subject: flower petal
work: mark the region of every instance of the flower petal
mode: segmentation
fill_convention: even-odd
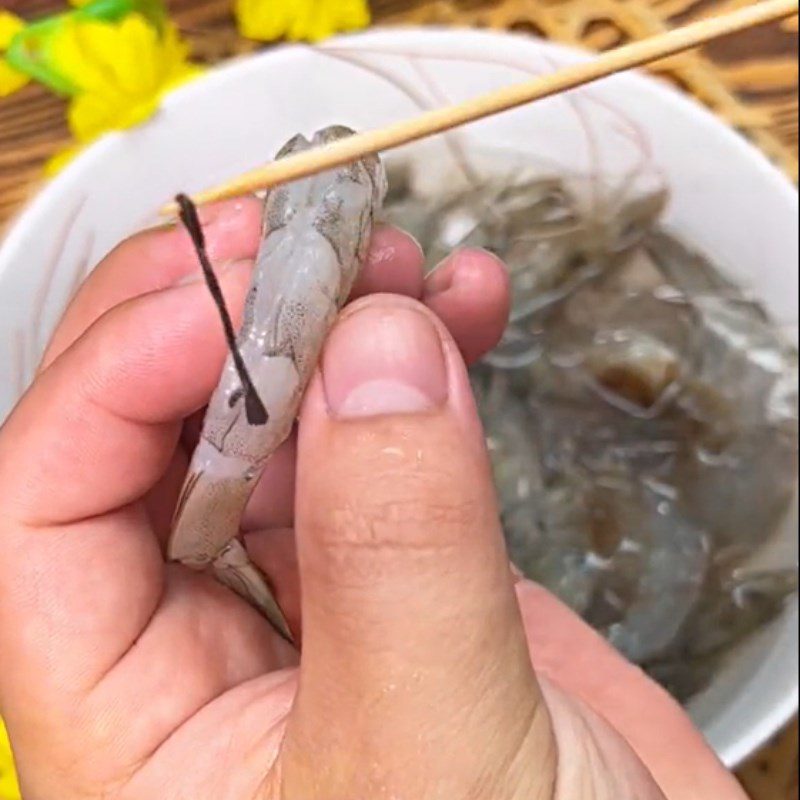
[[[154,27],[138,14],[132,14],[112,29],[114,34],[109,40],[113,42],[114,52],[108,54],[110,58],[109,63],[116,85],[123,91],[137,95],[153,92],[157,89],[160,63],[164,54],[163,46]]]
[[[0,55],[0,98],[5,97],[20,89],[30,81],[29,77],[10,66]]]
[[[302,11],[302,7],[308,6],[309,0],[288,0],[282,3],[268,2],[261,0],[236,0],[235,7],[235,12],[240,32],[244,37],[261,41],[270,41],[284,37],[288,31],[293,19]]]
[[[134,127],[149,119],[157,110],[165,94],[177,85],[193,78],[202,70],[188,60],[188,48],[173,26],[166,24],[159,30],[141,14],[133,13],[117,21],[73,17],[52,45],[53,64],[78,87],[68,107],[67,116],[69,127],[76,141],[82,145],[89,144],[107,132]],[[81,148],[73,147],[56,155],[48,164],[46,169],[49,175],[61,169]]]
[[[47,161],[44,168],[44,172],[47,177],[52,177],[63,169],[81,152],[85,149],[85,145],[73,145],[59,151]]]
[[[240,32],[245,37],[262,41],[270,41],[283,38],[293,41],[318,41],[339,32],[363,28],[370,23],[370,12],[367,0],[286,0],[280,3],[269,0],[236,0],[235,10]]]
[[[72,19],[65,22],[58,35],[54,37],[50,48],[49,59],[53,66],[63,75],[80,91],[101,91],[108,83],[108,75],[102,63],[98,63],[93,56],[95,34],[102,38],[104,34],[103,29],[108,27],[105,23],[81,22]]]
[[[76,96],[70,103],[67,113],[68,125],[74,137],[81,142],[89,142],[104,132],[112,128],[118,116],[117,105],[113,98],[102,92],[85,91]]]
[[[335,3],[328,0],[318,0],[315,4],[315,11],[306,30],[302,32],[307,40],[313,42],[319,41],[340,32],[355,30],[366,27],[370,22],[370,13],[368,4],[363,0],[339,0]]]
[[[0,797],[4,800],[19,800],[20,796],[20,790],[16,778],[13,758],[9,740],[2,719],[0,719]]]
[[[7,49],[13,38],[25,25],[23,20],[10,12],[0,9],[0,51]]]

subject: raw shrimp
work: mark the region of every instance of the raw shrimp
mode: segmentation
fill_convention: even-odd
[[[544,585],[604,634],[614,645],[684,699],[706,685],[722,657],[745,636],[778,613],[796,585],[796,566],[738,578],[737,570],[770,539],[794,498],[797,478],[797,353],[747,291],[727,279],[712,260],[661,226],[666,193],[660,181],[653,190],[648,174],[604,175],[599,167],[589,177],[538,169],[510,152],[505,162],[497,152],[496,169],[459,191],[440,189],[450,181],[428,181],[424,163],[398,169],[387,218],[412,230],[433,263],[455,246],[486,246],[507,263],[512,293],[511,321],[499,346],[470,371],[492,461],[505,537],[511,558],[526,575]]]
[[[613,575],[612,585],[597,592],[605,600],[614,595],[613,582],[622,583],[626,590],[615,605],[622,610],[621,617],[607,626],[598,625],[612,644],[632,661],[640,663],[665,651],[675,639],[700,596],[707,568],[709,547],[707,535],[678,512],[671,489],[654,482],[643,482],[631,492],[629,486],[623,486],[620,496],[614,498],[609,507],[621,538],[609,564]]]
[[[487,356],[488,364],[506,370],[528,365],[538,356],[538,340],[531,328],[537,314],[560,301],[578,287],[610,269],[639,243],[667,204],[668,195],[664,187],[639,189],[633,179],[597,210],[588,202],[586,181],[574,176],[535,176],[520,182],[517,164],[505,178],[493,177],[459,192],[430,196],[414,192],[414,176],[409,166],[393,165],[392,201],[387,205],[387,219],[409,231],[424,244],[430,268],[458,247],[483,247],[502,257],[509,271],[513,303],[509,325],[499,346]]]
[[[194,453],[176,511],[167,556],[199,571],[210,567],[216,577],[257,607],[285,638],[292,640],[288,625],[261,572],[251,563],[239,537],[239,526],[246,505],[267,460],[288,436],[326,335],[350,291],[364,259],[371,234],[373,218],[386,193],[386,178],[379,158],[370,155],[350,165],[270,190],[264,202],[262,236],[244,314],[243,325],[209,404],[199,442]],[[317,132],[309,143],[301,134],[294,137],[279,151],[277,158],[353,134],[348,128],[333,126]]]
[[[681,635],[667,653],[644,665],[648,673],[680,700],[689,699],[707,685],[730,648],[774,620],[786,608],[788,598],[797,591],[797,569],[792,568],[755,571],[738,568],[725,577],[713,576],[701,599],[684,626]]]
[[[586,554],[588,549],[585,504],[581,502],[582,484],[561,479],[545,486],[537,444],[530,432],[534,425],[523,399],[514,396],[510,384],[512,373],[504,371],[489,372],[484,365],[472,371],[471,379],[485,433],[500,504],[502,521],[511,560],[527,575],[546,587],[577,612],[582,612],[590,600],[594,582],[593,564]]]

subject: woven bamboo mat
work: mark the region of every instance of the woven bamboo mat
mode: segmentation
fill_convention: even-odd
[[[798,105],[797,18],[786,23],[746,32],[698,51],[680,55],[656,66],[653,72],[694,95],[753,141],[796,181],[798,174]],[[441,24],[483,27],[533,33],[566,43],[602,50],[661,31],[673,25],[748,4],[752,0],[493,0],[371,0],[377,24]],[[33,86],[0,102],[0,230],[42,183],[41,168],[45,160],[68,143],[63,104],[41,88]],[[254,44],[239,39],[231,15],[232,0],[173,0],[169,3],[174,19],[191,42],[196,56],[209,63],[256,49]],[[738,775],[754,800],[798,800],[798,729],[796,720],[789,730],[747,764]],[[30,18],[64,6],[56,0],[2,0],[3,6]]]

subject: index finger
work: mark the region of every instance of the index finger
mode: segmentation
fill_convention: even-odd
[[[68,306],[51,339],[40,365],[40,370],[45,369],[95,322],[112,308],[133,298],[171,286],[192,275],[199,275],[198,258],[188,234],[182,225],[171,225],[142,231],[123,241],[107,255],[89,276]],[[203,206],[198,211],[206,242],[206,248],[214,267],[255,257],[260,242],[262,203],[256,197],[249,196]],[[368,257],[354,291],[358,294],[379,290],[419,297],[422,292],[421,252],[412,238],[395,228],[384,226],[374,230]]]
[[[69,305],[57,327],[43,356],[40,369],[44,369],[73,343],[96,321],[112,308],[132,298],[163,289],[198,271],[197,257],[188,234],[181,225],[172,225],[143,231],[125,240],[110,252],[90,275]],[[215,265],[254,257],[258,246],[260,226],[261,204],[255,197],[244,197],[209,205],[201,209],[200,218],[205,233],[208,253]]]

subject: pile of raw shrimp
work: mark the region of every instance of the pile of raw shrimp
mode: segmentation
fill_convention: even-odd
[[[604,203],[587,201],[599,185],[559,175],[512,181],[486,179],[454,192],[416,190],[410,161],[392,168],[385,217],[410,231],[421,243],[431,267],[456,246],[485,247],[503,258],[509,269],[513,295],[510,324],[499,346],[472,370],[472,380],[493,464],[505,534],[512,561],[528,576],[546,586],[683,702],[706,686],[726,654],[751,633],[777,616],[797,586],[797,566],[771,563],[765,556],[794,498],[797,479],[798,355],[756,300],[727,280],[712,260],[663,228],[659,221],[668,198],[664,189],[606,194]]]

